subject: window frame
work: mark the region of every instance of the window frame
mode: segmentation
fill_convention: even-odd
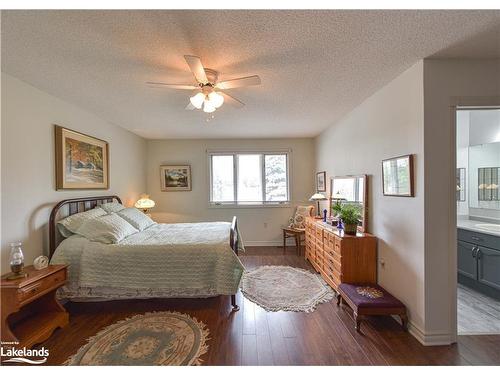
[[[292,151],[289,149],[259,149],[243,150],[239,149],[229,150],[225,149],[223,150],[207,150],[208,174],[208,203],[210,208],[251,208],[274,207],[290,207],[291,201],[291,187],[290,182],[291,178],[291,159]],[[258,202],[238,202],[238,155],[256,155],[260,155],[260,162],[262,185],[262,201]],[[286,155],[286,168],[287,180],[286,182],[287,200],[281,201],[265,201],[266,192],[265,169],[265,155]],[[220,202],[214,202],[212,194],[213,175],[212,174],[212,157],[215,156],[233,156],[233,191],[234,201]]]

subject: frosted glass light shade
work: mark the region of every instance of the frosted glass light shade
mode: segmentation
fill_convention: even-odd
[[[311,196],[309,200],[312,201],[314,201],[327,200],[326,196],[320,193],[316,193],[312,196]]]
[[[208,96],[210,102],[215,108],[219,108],[224,102],[224,97],[220,94],[214,91],[212,91]]]
[[[139,209],[149,209],[154,207],[155,206],[155,202],[149,198],[149,195],[143,194],[140,199],[135,203],[135,207]]]
[[[211,113],[215,111],[216,109],[216,107],[212,105],[212,104],[209,100],[205,100],[203,106],[203,111],[207,113]]]
[[[193,106],[198,109],[201,109],[202,106],[204,101],[205,101],[205,96],[204,94],[200,92],[195,95],[191,97],[190,96],[190,101]]]

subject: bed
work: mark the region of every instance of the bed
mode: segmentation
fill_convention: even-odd
[[[49,247],[51,264],[69,264],[68,284],[58,290],[58,297],[75,301],[92,301],[152,298],[203,298],[221,295],[230,295],[233,310],[238,310],[235,297],[244,268],[238,257],[238,251],[243,250],[236,217],[230,222],[183,223],[175,224],[155,224],[137,233],[128,236],[116,244],[106,244],[90,240],[78,234],[74,234],[64,238],[57,228],[57,222],[66,217],[90,210],[105,203],[116,202],[121,203],[119,196],[101,196],[63,200],[56,204],[51,213],[49,221]]]

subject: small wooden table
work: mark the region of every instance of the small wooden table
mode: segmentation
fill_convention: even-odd
[[[303,229],[289,228],[283,228],[283,252],[285,255],[286,249],[286,239],[292,237],[296,238],[295,239],[295,243],[297,248],[297,253],[300,257],[301,253],[301,248],[302,236],[305,236],[305,228]]]
[[[55,297],[56,290],[65,284],[67,279],[67,265],[51,265],[44,269],[38,271],[32,266],[28,266],[24,270],[28,275],[24,278],[12,280],[7,280],[7,275],[1,276],[1,342],[9,342],[11,346],[31,348],[35,344],[45,341],[57,327],[65,327],[69,321],[69,315]]]

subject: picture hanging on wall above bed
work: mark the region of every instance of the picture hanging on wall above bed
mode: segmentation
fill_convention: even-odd
[[[87,135],[56,125],[55,126],[55,154],[56,190],[67,189],[109,189],[109,164],[108,143],[97,138]]]
[[[161,165],[160,168],[161,191],[191,191],[191,169],[190,165]]]

